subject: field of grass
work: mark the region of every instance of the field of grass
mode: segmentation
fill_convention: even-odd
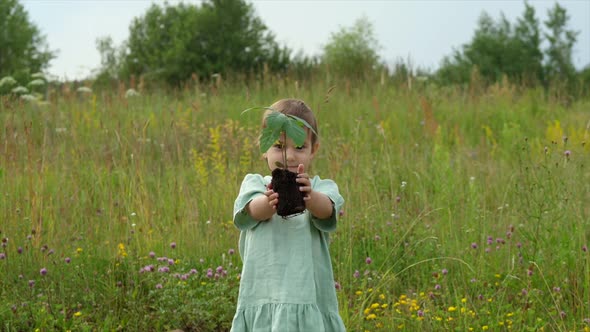
[[[233,201],[246,172],[268,172],[255,144],[260,126],[260,113],[239,114],[248,107],[269,105],[280,97],[303,98],[317,112],[322,146],[310,172],[336,181],[346,202],[331,249],[341,314],[349,331],[506,331],[590,331],[590,101],[578,101],[565,106],[545,96],[543,90],[521,90],[514,86],[498,85],[485,89],[447,90],[431,86],[402,87],[376,83],[363,85],[269,80],[264,83],[191,86],[173,93],[147,93],[125,98],[124,90],[92,93],[49,89],[49,103],[34,104],[3,97],[0,111],[0,331],[227,331],[234,315],[241,262],[237,252],[238,230],[231,224]]]

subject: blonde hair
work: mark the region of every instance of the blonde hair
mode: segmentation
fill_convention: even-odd
[[[312,111],[302,100],[294,99],[281,99],[272,104],[270,107],[273,110],[268,110],[264,113],[262,123],[262,128],[266,127],[266,119],[267,115],[273,111],[276,111],[288,115],[292,115],[302,119],[306,121],[313,129],[313,131],[310,131],[311,135],[311,139],[312,147],[319,141],[319,133],[316,118]]]

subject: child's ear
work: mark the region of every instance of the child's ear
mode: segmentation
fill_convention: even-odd
[[[319,149],[320,145],[319,142],[315,142],[317,143],[313,144],[312,149],[312,154],[311,152],[312,158],[313,158]]]

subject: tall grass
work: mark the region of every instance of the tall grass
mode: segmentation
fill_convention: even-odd
[[[409,88],[376,83],[343,84],[325,81],[297,82],[286,79],[271,79],[250,84],[218,82],[210,86],[186,86],[184,90],[125,98],[121,91],[80,94],[49,91],[50,104],[23,103],[5,98],[0,107],[0,238],[0,321],[5,331],[41,330],[227,330],[233,316],[241,261],[236,252],[238,232],[231,223],[233,201],[246,172],[267,172],[255,144],[261,120],[258,114],[239,115],[246,107],[266,105],[286,96],[304,99],[317,112],[322,146],[311,171],[337,182],[346,202],[331,248],[341,312],[349,331],[394,330],[590,330],[590,203],[590,173],[586,167],[590,158],[588,101],[579,101],[566,107],[536,91],[500,84],[486,89],[448,90],[426,85]]]

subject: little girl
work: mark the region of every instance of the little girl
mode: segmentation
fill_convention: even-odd
[[[243,264],[237,308],[230,331],[262,331],[285,332],[289,331],[316,332],[331,332],[346,331],[339,313],[329,249],[329,233],[336,229],[338,212],[344,202],[334,181],[315,176],[311,179],[306,172],[319,149],[318,129],[314,114],[303,101],[291,99],[283,99],[273,104],[271,108],[282,113],[299,117],[308,122],[315,132],[307,129],[307,137],[303,146],[295,146],[294,142],[284,136],[263,155],[271,172],[277,167],[276,160],[283,164],[283,147],[287,152],[287,166],[289,170],[297,173],[297,181],[304,196],[306,210],[301,214],[284,219],[276,214],[276,206],[281,197],[269,187],[272,177],[255,174],[246,174],[234,206],[234,223],[240,231],[239,249]]]

